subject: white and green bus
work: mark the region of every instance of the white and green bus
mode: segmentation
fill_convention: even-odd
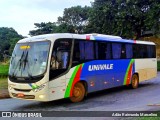
[[[77,102],[82,101],[87,94],[93,92],[106,89],[124,85],[129,85],[133,88],[137,88],[139,83],[139,82],[150,79],[157,76],[157,69],[156,48],[154,42],[149,42],[134,40],[127,40],[117,36],[104,35],[100,34],[84,34],[80,35],[78,34],[62,33],[60,34],[55,34],[41,35],[23,39],[18,41],[13,51],[10,63],[8,83],[8,88],[10,96],[14,98],[30,100],[45,101],[50,101],[59,99],[68,98],[73,102]]]

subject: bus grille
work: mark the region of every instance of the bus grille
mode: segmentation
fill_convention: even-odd
[[[25,99],[35,99],[35,96],[33,95],[25,95],[22,97],[18,97],[18,94],[14,93],[12,93],[13,97]]]
[[[30,89],[20,89],[14,88],[15,91],[24,92],[30,92],[32,90]]]

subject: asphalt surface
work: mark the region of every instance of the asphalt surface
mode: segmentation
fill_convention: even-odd
[[[158,72],[158,74],[156,78],[140,83],[139,88],[135,89],[131,89],[125,86],[116,88],[109,89],[102,91],[93,93],[88,95],[86,99],[84,101],[77,103],[72,103],[68,100],[66,99],[49,102],[42,102],[32,101],[13,99],[4,99],[0,100],[0,111],[160,111],[160,72]]]

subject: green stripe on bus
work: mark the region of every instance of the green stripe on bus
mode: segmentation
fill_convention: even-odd
[[[131,64],[134,62],[134,58],[133,60],[132,58],[128,66],[125,76],[123,85],[126,85],[128,74]]]
[[[75,69],[71,77],[67,86],[67,87],[64,98],[69,97],[70,96],[70,92],[72,85],[73,81],[78,70],[80,66],[79,64]]]

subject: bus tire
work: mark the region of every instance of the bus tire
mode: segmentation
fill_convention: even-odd
[[[139,82],[139,78],[137,74],[133,74],[131,81],[131,88],[134,89],[138,88]]]
[[[86,91],[84,86],[83,83],[79,82],[75,84],[73,88],[72,95],[70,98],[71,102],[79,102],[83,100],[85,96],[85,91]]]

